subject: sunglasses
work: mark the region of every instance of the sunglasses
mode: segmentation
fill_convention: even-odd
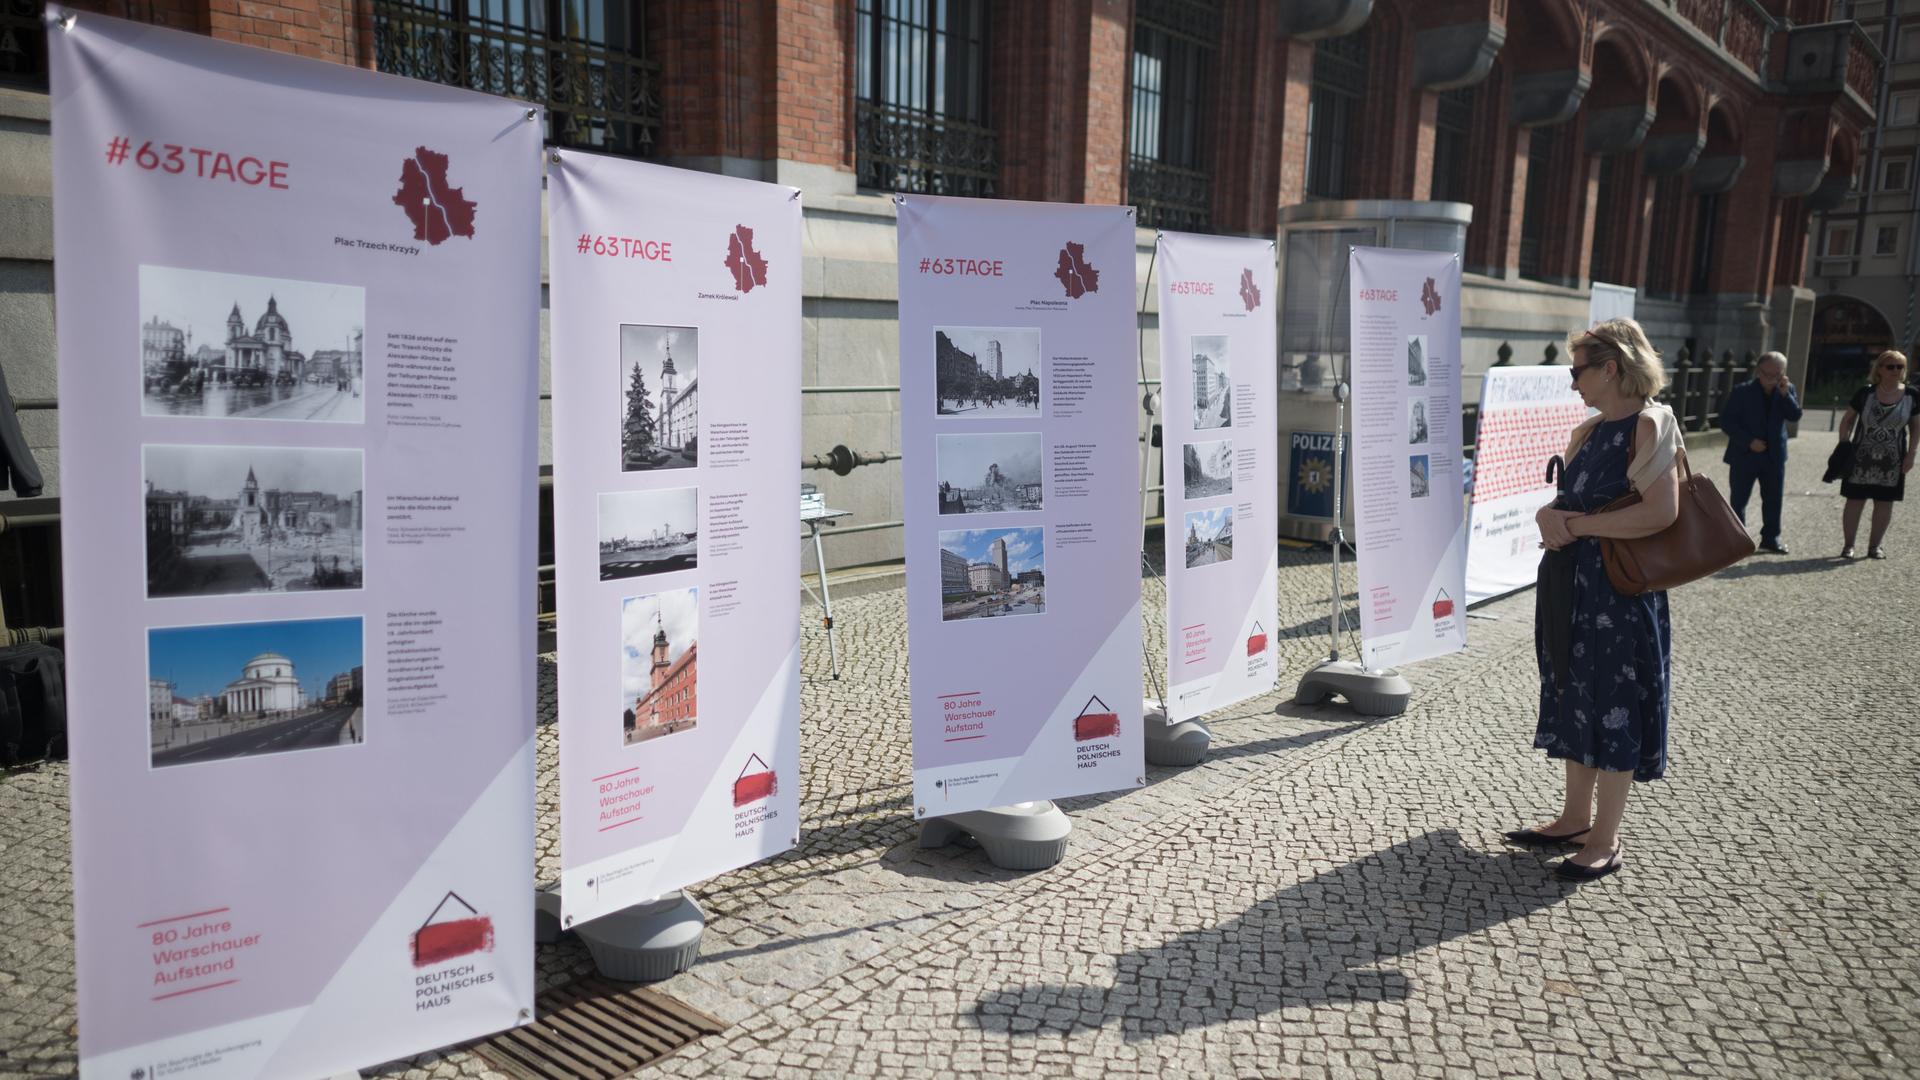
[[[1573,385],[1577,387],[1582,373],[1587,370],[1591,369],[1604,367],[1605,363],[1587,363],[1589,364],[1575,365],[1570,368],[1571,380]]]

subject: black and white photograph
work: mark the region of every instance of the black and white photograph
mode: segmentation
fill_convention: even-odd
[[[1036,418],[1041,415],[1042,388],[1041,337],[1039,328],[935,327],[937,415],[973,419]]]
[[[1430,454],[1410,455],[1409,465],[1410,497],[1415,498],[1424,498],[1430,495]]]
[[[1426,444],[1429,440],[1429,431],[1426,401],[1420,398],[1414,398],[1409,403],[1408,426],[1408,444]]]
[[[1225,335],[1195,335],[1190,338],[1192,359],[1193,427],[1200,430],[1230,427],[1232,423],[1232,387],[1228,353],[1229,338]]]
[[[138,267],[142,409],[145,415],[351,423],[362,423],[365,415],[365,290],[359,287],[150,265]]]
[[[628,472],[694,468],[698,463],[698,397],[699,331],[694,327],[623,324],[620,329],[621,469]]]
[[[943,622],[1043,614],[1046,610],[1045,575],[1045,535],[1043,527],[945,531],[939,533]]]
[[[1190,511],[1185,514],[1186,533],[1185,566],[1190,569],[1201,566],[1231,561],[1232,555],[1234,509],[1230,504],[1213,508]]]
[[[355,449],[148,445],[143,451],[148,596],[153,598],[362,588],[364,564],[363,451]]]
[[[599,579],[603,581],[696,568],[698,544],[697,487],[684,487],[653,490],[604,493],[598,494]]]
[[[963,514],[1038,511],[1043,509],[1043,471],[1044,437],[1038,432],[943,435],[936,436],[936,463],[940,514]]]
[[[623,745],[630,745],[690,730],[697,726],[697,644],[699,611],[698,588],[686,588],[622,600],[621,712]]]
[[[1406,340],[1407,368],[1407,385],[1411,387],[1424,387],[1427,383],[1428,339],[1426,335],[1409,335]]]
[[[1184,496],[1187,500],[1232,494],[1233,490],[1234,445],[1232,440],[1218,440],[1185,444],[1182,448],[1184,479]]]
[[[155,768],[206,763],[244,757],[360,745],[366,737],[362,618],[350,617],[249,623],[152,628],[147,630],[149,764]]]

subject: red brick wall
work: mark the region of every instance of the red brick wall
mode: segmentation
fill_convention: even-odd
[[[1305,200],[1307,136],[1314,53],[1314,44],[1290,39],[1285,40],[1279,149],[1278,206],[1289,206]]]
[[[773,155],[780,159],[852,169],[851,57],[854,0],[773,0],[777,39],[773,54]],[[747,0],[746,7],[759,6]]]
[[[129,12],[128,5],[118,0],[76,0],[71,7],[204,34],[223,40],[340,63],[371,66],[370,42],[366,42],[369,22],[356,8],[355,0],[155,0],[151,10],[142,8]]]
[[[992,119],[998,128],[1002,196],[1012,198],[1047,201],[1077,201],[1086,166],[1086,47],[1092,0],[996,0],[991,9],[992,27],[990,85]]]
[[[1209,114],[1212,118],[1213,227],[1220,232],[1271,234],[1277,225],[1288,46],[1281,34],[1275,7],[1263,0],[1229,0],[1222,8],[1223,31]]]
[[[766,75],[772,68],[770,45],[776,27],[771,11],[731,0],[695,6],[678,0],[646,0],[643,11],[648,38],[648,54],[661,64],[660,85],[655,89],[663,111],[662,129],[654,152],[661,157],[725,156],[752,159],[771,157],[770,115],[773,103]]]
[[[1085,142],[1080,202],[1116,205],[1123,201],[1128,143],[1127,118],[1130,85],[1132,0],[1091,0],[1082,82],[1085,96]]]

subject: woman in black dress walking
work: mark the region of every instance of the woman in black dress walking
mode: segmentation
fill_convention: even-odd
[[[1640,326],[1632,319],[1613,319],[1571,339],[1572,381],[1585,402],[1599,413],[1576,428],[1567,451],[1559,497],[1536,515],[1544,547],[1559,566],[1571,561],[1571,610],[1543,601],[1537,605],[1536,647],[1541,676],[1541,702],[1534,746],[1565,762],[1565,797],[1560,816],[1540,826],[1508,833],[1510,839],[1529,846],[1582,845],[1555,868],[1560,877],[1585,881],[1607,876],[1623,865],[1619,829],[1631,784],[1664,775],[1669,694],[1670,620],[1664,591],[1625,596],[1614,589],[1603,566],[1598,538],[1636,538],[1660,532],[1676,519],[1679,505],[1677,465],[1684,448],[1673,411],[1651,400],[1665,384],[1664,369]],[[1594,512],[1631,490],[1641,493],[1640,503],[1602,515]]]
[[[1890,524],[1894,503],[1903,500],[1905,474],[1914,468],[1916,448],[1920,448],[1920,391],[1904,384],[1908,363],[1906,355],[1889,349],[1876,359],[1871,383],[1856,392],[1839,424],[1838,437],[1843,444],[1853,435],[1856,423],[1861,427],[1853,461],[1842,481],[1844,558],[1854,558],[1858,525],[1866,500],[1874,501],[1867,557],[1884,560],[1883,540]]]

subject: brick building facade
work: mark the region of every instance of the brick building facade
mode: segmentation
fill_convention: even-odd
[[[554,141],[801,186],[807,211],[806,448],[893,449],[878,432],[897,429],[895,306],[891,189],[1139,206],[1143,271],[1154,226],[1273,236],[1286,208],[1312,202],[1444,200],[1472,205],[1466,236],[1465,357],[1471,383],[1505,341],[1527,360],[1585,320],[1589,281],[1633,285],[1657,345],[1742,354],[1776,346],[1803,358],[1814,298],[1804,287],[1809,214],[1846,193],[1872,120],[1881,53],[1833,0],[952,0],[551,0],[533,5],[461,0],[166,0],[133,9],[115,0],[80,0],[74,5],[284,51],[549,102]],[[821,479],[828,501],[858,515],[835,539],[835,563],[898,557],[902,494],[896,470]],[[18,355],[51,338],[50,297],[43,329],[36,311],[3,317],[32,324],[1,353],[18,394],[52,393],[50,358]],[[31,88],[38,28],[13,18],[0,76]],[[0,92],[14,116],[44,124],[45,105],[28,93]],[[44,261],[51,245],[34,233],[0,259]],[[37,221],[38,206],[10,207],[0,192],[0,215]],[[37,162],[11,190],[39,198]],[[35,445],[51,445],[51,421],[41,418]]]

